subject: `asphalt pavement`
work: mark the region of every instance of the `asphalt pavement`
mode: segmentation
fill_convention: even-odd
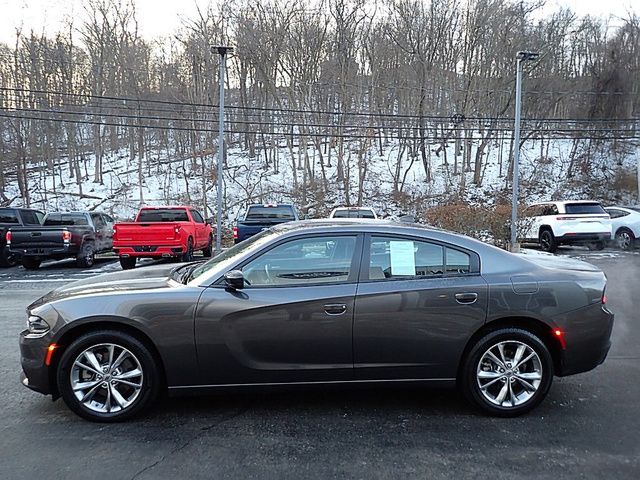
[[[632,252],[563,250],[562,254],[575,256],[600,266],[608,276],[607,302],[616,315],[612,349],[606,362],[594,371],[572,377],[556,378],[546,401],[529,415],[513,419],[490,418],[474,411],[454,390],[429,390],[421,388],[351,389],[341,388],[216,395],[203,397],[162,399],[145,417],[127,423],[107,425],[89,423],[72,414],[62,403],[29,391],[19,383],[18,334],[25,326],[25,306],[41,295],[65,282],[121,268],[112,258],[101,258],[93,269],[76,269],[71,262],[50,262],[34,273],[18,267],[0,270],[0,479],[106,478],[110,479],[201,478],[363,478],[510,478],[640,478],[640,322],[640,252]]]

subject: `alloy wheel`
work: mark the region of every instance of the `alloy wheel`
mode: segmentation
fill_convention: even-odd
[[[72,391],[78,401],[92,412],[105,414],[121,412],[131,406],[138,398],[142,390],[144,378],[142,366],[137,357],[129,350],[119,345],[111,343],[103,343],[89,347],[77,356],[70,371],[70,381]]]
[[[621,231],[623,232],[619,232],[616,236],[619,249],[620,248],[624,250],[625,250],[629,249],[633,241],[629,232],[625,231]]]
[[[504,408],[512,408],[526,403],[533,397],[540,387],[543,377],[542,363],[539,356],[531,346],[519,341],[502,341],[490,347],[481,357],[476,372],[476,380],[480,391],[483,397],[492,404]]]

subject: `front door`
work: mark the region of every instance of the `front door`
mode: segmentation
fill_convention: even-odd
[[[365,241],[365,252],[363,258],[363,275],[356,298],[354,322],[354,357],[355,375],[357,379],[420,379],[432,378],[449,379],[456,377],[457,364],[468,339],[485,321],[488,291],[487,284],[479,274],[479,257],[473,252],[444,244],[409,237],[369,236]]]
[[[286,240],[238,267],[242,270],[246,281],[245,289],[232,291],[217,284],[206,289],[199,300],[196,316],[196,342],[203,383],[211,385],[228,384],[304,382],[350,380],[353,373],[352,327],[357,274],[361,239],[356,235],[323,235]]]

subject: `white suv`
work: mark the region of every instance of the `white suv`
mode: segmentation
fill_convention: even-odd
[[[609,215],[604,209],[600,203],[593,201],[560,201],[556,202],[548,202],[531,205],[525,209],[521,225],[524,232],[522,242],[538,242],[542,250],[553,253],[559,245],[568,244],[576,244],[585,245],[592,249],[599,250],[604,248],[606,242],[611,239],[612,229],[612,223]]]

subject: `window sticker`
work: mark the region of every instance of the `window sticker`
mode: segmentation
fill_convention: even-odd
[[[416,271],[415,255],[414,250],[414,241],[390,241],[390,252],[391,274],[401,276],[414,276]]]

